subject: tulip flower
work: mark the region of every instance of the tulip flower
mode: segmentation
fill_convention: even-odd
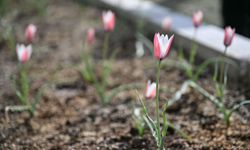
[[[164,29],[164,31],[170,31],[172,24],[172,19],[169,17],[165,17],[162,22],[162,29]]]
[[[25,32],[25,37],[26,41],[31,43],[33,40],[34,40],[37,29],[37,27],[33,24],[29,24],[26,29]]]
[[[219,81],[219,85],[220,86],[216,87],[216,91],[218,94],[218,96],[222,101],[224,97],[225,81],[225,77],[227,74],[226,75],[225,62],[225,54],[226,56],[228,46],[230,46],[232,42],[233,38],[235,34],[235,29],[230,27],[231,26],[229,26],[225,28],[224,35],[224,43],[225,47],[222,58],[221,57],[220,72]]]
[[[18,58],[18,59],[21,63],[25,63],[26,62],[30,59],[32,51],[32,46],[30,45],[29,44],[26,48],[22,43],[21,45],[17,44],[16,50]]]
[[[95,40],[95,29],[93,28],[89,28],[87,32],[87,42],[88,44],[92,44]]]
[[[159,86],[161,72],[160,74],[161,66],[161,60],[168,56],[170,49],[174,36],[173,34],[169,39],[167,35],[160,35],[159,33],[155,33],[154,38],[154,54],[157,59],[158,65],[157,63],[156,79],[156,83],[151,83],[151,81],[148,81],[146,91],[146,98],[155,98],[155,109],[156,121],[149,117],[147,110],[142,100],[141,102],[145,111],[144,112],[144,113],[147,117],[144,119],[150,128],[155,138],[157,144],[158,150],[163,150],[164,148],[164,138],[166,135],[168,124],[165,113],[165,107],[163,113],[160,112],[160,102],[159,104],[160,98],[160,84]],[[163,120],[163,125],[161,128],[161,120]]]
[[[229,26],[225,28],[224,37],[224,45],[227,47],[231,45],[233,38],[235,34],[235,29],[230,27],[231,26]]]
[[[195,12],[193,15],[193,24],[195,28],[197,28],[202,24],[203,20],[203,12],[199,10],[200,11]]]
[[[147,84],[146,91],[146,95],[145,93],[146,98],[151,98],[151,99],[155,98],[156,94],[156,83],[155,82],[151,83],[150,79]]]
[[[113,31],[115,26],[115,15],[112,11],[108,10],[110,11],[103,12],[102,16],[103,24],[104,22],[104,27],[105,31]]]
[[[194,64],[197,52],[197,47],[198,49],[197,43],[195,41],[197,32],[199,25],[200,27],[203,21],[203,12],[199,10],[200,11],[198,11],[194,13],[193,14],[193,24],[195,28],[194,31],[193,36],[192,43],[190,51],[189,59],[188,63],[189,63],[191,67],[186,68],[186,75],[193,80],[194,78]]]
[[[165,58],[169,54],[171,45],[172,45],[172,42],[174,38],[174,35],[172,35],[168,40],[168,35],[162,35],[164,34],[160,35],[159,33],[156,33],[154,36],[154,56],[159,60],[161,60]]]

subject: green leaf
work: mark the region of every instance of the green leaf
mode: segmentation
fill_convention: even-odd
[[[206,68],[211,64],[215,63],[214,60],[214,58],[210,59],[208,59],[205,61],[200,65],[198,67],[193,78],[194,81],[198,80],[199,76],[206,70],[204,69],[208,69]]]
[[[169,123],[168,122],[169,127],[173,128],[179,135],[186,139],[190,142],[192,141],[191,137],[190,137],[185,133],[181,130],[175,127],[173,124]]]
[[[133,89],[135,89],[143,87],[143,84],[137,83],[131,83],[133,84],[128,84],[117,86],[119,87],[114,88],[111,90],[109,95],[107,96],[109,100],[114,99],[112,98],[121,92]]]
[[[40,102],[42,94],[44,90],[44,89],[47,85],[46,84],[44,85],[40,88],[36,94],[35,99],[34,97],[34,101],[31,106],[31,113],[33,114],[35,112],[37,104]]]
[[[196,83],[194,81],[188,80],[189,81],[185,81],[182,85],[179,91],[176,92],[173,98],[169,101],[168,105],[170,106],[171,105],[175,102],[179,100],[180,100],[180,99],[184,93],[186,93],[188,89],[188,87],[191,87],[197,91],[205,97],[219,108],[220,108],[224,107],[223,103],[220,102],[216,97],[209,93],[201,87]]]
[[[217,82],[218,74],[218,60],[216,60],[215,63],[215,67],[213,68],[215,68],[213,77],[213,81],[216,83]]]
[[[25,105],[25,100],[21,93],[19,92],[21,91],[16,90],[16,94],[20,101],[22,105]]]
[[[139,42],[140,40],[143,44],[144,45],[147,47],[147,50],[148,48],[152,57],[154,53],[153,50],[154,47],[152,42],[150,41],[152,40],[150,40],[142,34],[138,32],[137,32],[136,36],[138,40],[139,38]]]
[[[223,89],[224,87],[223,91],[225,89],[227,85],[227,81],[228,77],[227,78],[228,70],[228,66],[227,64],[225,68],[224,79]]]
[[[166,112],[168,105],[169,104],[165,104],[164,107],[162,114],[163,120],[163,128],[161,134],[162,132],[162,137],[165,137],[167,133],[168,125],[167,117],[166,116]]]
[[[184,59],[184,55],[183,48],[181,46],[178,50],[178,59],[179,61],[183,61]]]
[[[81,73],[84,79],[85,80],[89,82],[93,82],[94,79],[93,78],[90,71],[88,70],[90,69],[85,68],[87,69],[83,69],[83,71]]]
[[[234,105],[232,109],[231,108],[230,113],[234,113],[233,112],[238,110],[241,106],[245,105],[249,105],[250,104],[250,100],[244,100],[242,101],[238,104]]]
[[[16,112],[29,111],[30,111],[30,106],[22,105],[18,105],[16,106],[9,106],[5,107],[6,114],[8,111]]]
[[[189,64],[191,64],[193,67],[195,59],[197,51],[197,49],[198,47],[196,43],[193,43],[190,51]]]
[[[161,143],[161,139],[158,138],[162,136],[159,136],[159,134],[161,134],[157,127],[156,122],[153,121],[148,114],[147,108],[146,107],[142,99],[139,95],[137,91],[137,95],[140,102],[143,107],[144,113],[144,114],[143,118],[147,125],[149,127],[152,134],[156,141],[158,147],[160,147]]]

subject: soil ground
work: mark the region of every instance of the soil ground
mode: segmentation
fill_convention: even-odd
[[[29,63],[30,68],[29,75],[31,81],[32,93],[44,84],[48,84],[43,94],[34,117],[30,119],[27,112],[17,113],[8,113],[8,119],[4,111],[5,106],[17,105],[19,102],[9,78],[16,73],[18,63],[12,50],[8,50],[5,44],[1,44],[0,65],[1,70],[0,79],[0,107],[0,149],[46,149],[50,150],[59,149],[137,149],[156,149],[156,144],[149,130],[141,137],[133,126],[132,113],[134,106],[139,106],[135,90],[120,93],[112,100],[110,105],[103,107],[100,102],[93,85],[83,80],[79,74],[79,68],[84,66],[80,57],[83,50],[84,36],[88,27],[95,27],[97,31],[97,41],[92,50],[96,64],[103,62],[99,59],[103,36],[102,25],[100,21],[101,11],[88,7],[82,7],[77,3],[67,0],[56,0],[49,3],[44,17],[38,18],[35,14],[29,13],[16,16],[13,22],[18,42],[24,41],[22,37],[25,26],[31,22],[35,23],[38,27],[38,36],[34,44],[34,50],[31,61]],[[238,114],[232,116],[232,125],[227,129],[219,112],[214,106],[195,91],[191,90],[185,94],[181,100],[168,109],[168,119],[177,127],[191,137],[192,141],[188,141],[179,135],[172,129],[168,129],[168,134],[164,141],[166,149],[250,149],[250,123]],[[119,49],[121,53],[114,63],[108,85],[110,89],[117,86],[130,83],[146,83],[148,79],[155,80],[155,60],[151,57],[138,58],[134,57],[134,49],[135,36],[130,34],[135,32],[127,24],[118,19],[118,24],[111,36],[110,49]],[[161,86],[169,90],[161,93],[161,104],[165,103],[180,87],[186,79],[183,73],[176,68],[168,67],[161,72]],[[209,75],[205,75],[197,82],[210,92],[214,92]],[[227,100],[244,99],[244,95],[235,89],[227,90]],[[150,116],[153,116],[155,101],[146,99],[146,104],[152,111]],[[145,88],[138,89],[139,93],[144,94]],[[175,58],[173,51],[171,58]]]

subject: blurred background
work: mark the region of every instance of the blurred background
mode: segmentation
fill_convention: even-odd
[[[229,25],[236,28],[237,33],[241,34],[245,36],[250,37],[250,0],[237,0],[239,1],[233,0],[150,0],[170,8],[178,12],[191,16],[193,15],[191,14],[199,8],[204,12],[205,16],[205,21],[208,23],[223,27]],[[5,14],[14,13],[19,8],[17,7],[27,10],[32,10],[38,13],[43,14],[43,7],[47,7],[46,1],[42,0],[0,0],[0,13],[1,19]]]
[[[197,0],[150,0],[156,2],[159,4],[164,5],[178,12],[180,12],[190,16],[192,16],[193,12],[197,10],[197,8],[198,8],[204,12],[205,16],[204,21],[205,19],[205,22],[219,26],[224,27],[229,25],[235,28],[236,28],[236,32],[245,36],[250,37],[250,0]]]

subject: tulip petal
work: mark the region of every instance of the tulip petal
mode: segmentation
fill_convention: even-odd
[[[17,44],[16,49],[17,54],[18,58],[19,61],[23,63],[24,63],[29,60],[32,52],[32,47],[33,46],[29,45],[26,47],[22,44],[21,45]]]
[[[147,83],[146,92],[146,96],[145,94],[146,98],[155,98],[156,94],[156,83],[155,82],[151,83],[150,79]]]
[[[166,51],[166,55],[168,55],[170,51],[170,48],[172,44],[174,37],[174,35],[172,35],[168,41],[167,44],[166,48],[167,47],[165,50]]]
[[[156,33],[154,36],[154,54],[157,59],[161,59],[160,49],[159,38],[158,37],[159,33]]]

